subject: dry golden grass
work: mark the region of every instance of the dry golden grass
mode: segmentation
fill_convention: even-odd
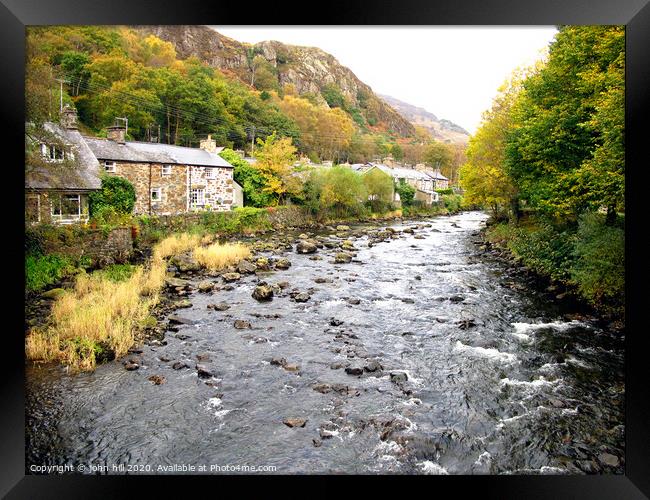
[[[140,267],[125,281],[115,282],[102,275],[82,275],[78,277],[74,289],[65,293],[57,299],[52,308],[50,326],[44,330],[33,330],[26,338],[26,352],[28,359],[44,361],[57,360],[67,365],[73,370],[89,371],[95,368],[97,351],[101,349],[108,349],[114,352],[116,357],[123,356],[133,344],[136,332],[159,298],[159,292],[164,284],[168,257],[192,250],[198,263],[212,270],[218,270],[237,263],[250,255],[250,250],[242,244],[213,244],[207,247],[200,246],[201,238],[197,235],[180,234],[167,238],[156,245],[148,267]]]
[[[251,255],[249,248],[243,244],[237,243],[234,244],[228,243],[223,244],[215,243],[206,247],[197,246],[193,252],[194,257],[199,264],[213,271],[221,270],[231,265],[235,265],[245,258]]]
[[[192,235],[185,233],[182,234],[170,236],[157,244],[154,249],[153,256],[154,260],[163,259],[167,258],[173,255],[177,255],[192,249],[200,244],[201,238],[199,235]]]

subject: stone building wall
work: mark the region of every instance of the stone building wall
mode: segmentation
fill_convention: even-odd
[[[187,210],[187,167],[183,165],[170,164],[170,175],[162,175],[163,165],[154,163],[115,162],[115,172],[107,172],[107,174],[122,177],[130,181],[135,186],[136,198],[134,209],[135,214],[153,214],[163,215],[183,213]],[[158,202],[152,200],[150,205],[151,189],[162,188],[162,199]]]
[[[205,207],[197,207],[199,210],[208,208],[213,211],[228,211],[232,209],[235,195],[234,190],[233,169],[220,167],[200,167],[192,166],[190,172],[190,181],[191,189],[204,189]],[[213,171],[213,178],[208,177],[209,171]]]

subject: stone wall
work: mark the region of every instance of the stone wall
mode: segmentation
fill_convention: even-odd
[[[75,228],[69,226],[58,228],[56,233],[51,233],[42,240],[44,253],[58,253],[70,256],[78,259],[82,257],[91,257],[94,266],[104,266],[110,264],[127,262],[133,253],[133,240],[132,229],[128,227],[116,228],[107,233],[99,229]]]

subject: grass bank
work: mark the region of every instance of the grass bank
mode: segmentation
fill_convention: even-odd
[[[165,238],[153,248],[152,258],[146,265],[113,267],[87,275],[83,274],[78,277],[73,289],[64,291],[55,299],[49,323],[43,327],[32,329],[26,336],[26,354],[28,359],[41,362],[57,361],[67,365],[73,371],[88,371],[94,369],[97,362],[123,356],[134,343],[136,332],[149,323],[152,309],[158,303],[160,291],[164,285],[169,258],[191,250],[198,262],[209,270],[218,270],[237,263],[251,253],[246,246],[235,244],[214,244],[204,247],[200,236],[195,234],[181,234]]]

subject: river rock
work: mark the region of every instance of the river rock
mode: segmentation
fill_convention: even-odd
[[[198,283],[197,287],[199,291],[200,292],[205,293],[209,292],[213,290],[215,285],[212,282],[205,280]]]
[[[352,367],[350,366],[345,368],[345,372],[349,375],[355,375],[353,376],[362,375],[363,373],[363,368],[359,367]]]
[[[198,377],[203,378],[209,378],[214,376],[214,373],[204,365],[198,364],[197,364],[195,368],[196,368]]]
[[[291,267],[291,263],[288,259],[284,258],[280,258],[275,264],[275,268],[278,269],[285,270],[290,268]]]
[[[348,303],[352,305],[357,305],[361,303],[361,300],[358,298],[352,297],[347,300]]]
[[[187,318],[181,317],[177,315],[170,315],[168,318],[169,323],[172,324],[182,324],[189,325],[194,324],[194,320]]]
[[[270,263],[268,258],[264,257],[261,257],[256,260],[255,265],[257,270],[260,271],[269,271],[270,269]]]
[[[350,229],[350,227],[346,225],[340,225],[336,226],[336,231],[340,232],[349,231]]]
[[[127,362],[124,366],[127,371],[132,371],[137,370],[139,369],[139,365],[137,363],[133,362]]]
[[[190,287],[190,282],[186,280],[178,278],[172,277],[168,277],[165,279],[165,283],[169,288],[182,289],[186,289]]]
[[[602,463],[609,466],[616,467],[618,466],[620,462],[619,458],[612,454],[608,453],[600,453],[602,454],[598,455],[598,460]]]
[[[318,250],[316,244],[311,241],[307,240],[301,240],[296,246],[296,251],[297,253],[306,254],[314,253]]]
[[[329,324],[332,326],[339,326],[343,324],[343,321],[335,318],[331,318]]]
[[[208,304],[207,308],[219,311],[224,311],[229,309],[230,305],[224,302],[221,302],[217,304]]]
[[[193,257],[188,254],[185,254],[173,257],[171,261],[173,265],[175,265],[179,271],[184,273],[189,272],[194,272],[198,271],[202,268],[197,261]]]
[[[252,294],[253,298],[259,301],[268,301],[272,300],[273,296],[273,288],[267,284],[263,283],[255,287]]]
[[[242,274],[250,274],[254,273],[256,269],[256,265],[247,260],[241,260],[237,266],[237,271]]]
[[[285,366],[287,363],[286,359],[282,357],[273,357],[270,362],[271,365],[280,366]]]
[[[288,363],[282,366],[286,371],[296,372],[300,370],[300,366],[295,364],[288,364]]]
[[[406,373],[404,372],[391,372],[390,374],[390,378],[391,382],[398,383],[403,383],[407,381],[408,377]]]
[[[234,323],[234,328],[239,329],[248,329],[252,328],[251,324],[249,321],[241,320],[235,320]]]
[[[189,308],[193,307],[193,306],[192,302],[188,299],[181,299],[183,300],[176,301],[172,303],[173,308],[176,309]]]
[[[287,281],[282,281],[275,284],[282,290],[288,288],[290,285],[291,284]]]
[[[307,419],[297,418],[287,418],[283,420],[284,424],[291,428],[300,427],[305,427],[305,425],[307,421]]]
[[[345,252],[340,252],[335,255],[335,257],[334,262],[338,264],[347,263],[351,262],[352,258],[353,257],[349,254]]]
[[[176,361],[172,366],[173,369],[175,370],[179,370],[184,368],[188,368],[190,367],[187,363],[179,361]]]
[[[226,282],[228,283],[236,281],[240,279],[241,277],[240,273],[235,272],[231,272],[229,273],[225,273],[222,275],[222,279]]]
[[[343,240],[345,241],[341,242],[340,247],[341,248],[344,250],[354,250],[356,249],[352,241],[348,240]]]
[[[329,384],[323,383],[319,383],[311,386],[314,391],[324,394],[331,392],[332,388]]]
[[[450,297],[449,296],[448,300],[455,303],[462,302],[465,300],[465,297],[464,297],[460,295],[454,295]]]
[[[160,375],[153,375],[149,377],[147,379],[155,385],[161,385],[165,383],[166,382],[166,378]]]
[[[303,303],[308,301],[310,299],[310,295],[305,292],[301,292],[296,294],[292,297],[295,302]]]
[[[364,370],[368,372],[372,372],[381,371],[383,368],[381,364],[377,361],[375,360],[371,360],[364,366]]]

